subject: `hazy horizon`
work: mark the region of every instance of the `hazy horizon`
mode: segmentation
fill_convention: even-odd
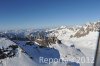
[[[100,1],[98,0],[8,0],[10,1],[6,0],[0,0],[0,28],[1,28],[0,30],[18,29],[37,28],[44,28],[60,26],[65,25],[78,25],[76,24],[80,25],[90,22],[94,22],[100,20],[100,14],[99,16],[100,11],[100,7],[99,9],[100,3],[99,5]]]

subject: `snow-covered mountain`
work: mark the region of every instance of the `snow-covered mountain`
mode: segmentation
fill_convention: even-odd
[[[69,30],[69,28],[64,26],[64,28],[62,25],[62,27],[50,30],[49,31],[51,32],[50,35],[55,35],[59,38],[57,39],[60,39],[64,45],[68,46],[75,45],[75,47],[79,49],[83,52],[85,56],[91,58],[91,57],[94,58],[96,48],[97,44],[98,36],[98,31],[100,27],[100,22],[96,22],[94,23],[89,23],[82,26],[74,27],[70,28]],[[93,63],[85,63],[88,65],[81,64],[81,66],[92,66]]]
[[[78,56],[81,57],[85,55],[81,52],[81,51],[77,49],[73,46],[74,47],[68,47],[62,44],[63,45],[60,45],[56,44],[53,49],[51,46],[50,48],[46,47],[48,48],[43,48],[39,46],[36,44],[29,45],[25,43],[27,42],[23,41],[14,41],[14,42],[8,39],[4,38],[0,38],[0,49],[1,47],[0,52],[0,66],[21,66],[19,65],[28,66],[56,66],[54,65],[59,66],[65,65],[66,66],[66,64],[69,64],[74,65],[72,64],[79,66],[79,64],[74,62],[69,63],[69,62],[63,64],[57,63],[51,63],[48,61],[49,62],[44,62],[40,63],[39,60],[40,62],[39,58],[41,57],[45,58],[49,58],[56,59],[54,58],[59,59],[64,57],[68,58],[66,57],[71,58],[75,58],[75,60]],[[66,52],[63,50],[67,50],[69,52]],[[62,49],[60,48],[65,47]],[[62,50],[63,51],[63,55],[62,52]],[[60,60],[63,61],[63,59]],[[3,57],[2,55],[3,53]],[[5,54],[5,58],[4,56]],[[49,63],[51,64],[48,64]]]
[[[34,63],[35,65],[34,61],[31,60],[27,54],[23,53],[21,48],[20,47],[16,47],[18,46],[13,42],[8,39],[4,38],[0,38],[0,66],[22,66],[20,65],[27,66],[33,66]]]
[[[94,23],[90,23],[86,24],[83,26],[78,30],[77,31],[75,34],[76,35],[72,35],[75,37],[79,37],[84,36],[88,34],[90,33],[88,32],[97,31],[98,31],[100,27],[100,22],[96,22]]]
[[[22,30],[16,30],[6,31],[0,32],[0,52],[3,54],[0,54],[1,59],[0,60],[0,65],[3,66],[21,66],[19,65],[28,66],[70,66],[68,65],[75,66],[92,66],[93,62],[94,62],[94,58],[96,47],[98,36],[98,31],[100,24],[100,22],[97,22],[93,23],[89,23],[82,26],[75,26],[71,27],[67,26],[63,26],[55,28],[49,29],[40,29]],[[60,59],[60,62],[58,62],[54,62],[49,64],[49,63],[48,59],[52,58],[54,60],[56,57],[56,61],[59,59]],[[40,57],[45,58],[47,62],[40,63]],[[67,62],[63,63],[66,59],[68,60]],[[4,56],[4,58],[1,57]],[[85,62],[84,60],[85,58]],[[80,60],[80,64],[79,62]]]
[[[52,29],[47,31],[51,31],[54,34],[54,33],[59,33],[58,35],[63,33],[63,34],[67,32],[70,32],[71,34],[70,37],[72,38],[72,37],[77,37],[77,38],[85,36],[89,34],[89,32],[92,32],[95,31],[95,32],[98,31],[100,27],[100,22],[98,21],[98,22],[88,23],[81,26],[72,26],[72,27],[62,26],[58,28]],[[63,32],[61,33],[61,32]],[[60,33],[59,32],[60,32]],[[68,34],[68,33],[67,33]]]
[[[5,35],[9,37],[17,36],[25,38],[24,37],[30,34],[34,35],[40,33],[48,34],[52,33],[52,35],[59,32],[60,31],[61,32],[62,30],[63,33],[64,35],[64,33],[70,31],[68,32],[72,32],[71,36],[69,37],[79,37],[84,36],[88,34],[90,33],[88,32],[94,31],[98,31],[98,30],[100,27],[100,22],[98,21],[99,22],[88,23],[81,26],[76,25],[74,26],[63,26],[50,29],[51,28],[47,29],[29,29],[19,30],[21,29],[17,30],[10,30],[4,31],[0,31],[0,36],[4,36],[2,35],[6,36]],[[62,33],[58,33],[61,34],[62,34]]]

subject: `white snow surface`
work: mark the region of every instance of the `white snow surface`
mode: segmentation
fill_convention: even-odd
[[[24,53],[20,52],[23,50],[19,47],[17,50],[17,55],[15,57],[2,59],[0,61],[0,66],[22,66],[20,65],[25,66],[33,66],[33,64],[35,64],[29,57],[29,56]],[[0,38],[0,49],[1,47],[5,47],[5,48],[9,46],[10,45],[17,45],[15,43],[5,38]]]
[[[4,38],[0,38],[0,48],[5,47],[5,48],[9,46],[10,45],[16,45],[16,44],[20,47],[17,49],[18,51],[16,56],[12,58],[8,58],[0,60],[0,66],[22,66],[20,65],[25,66],[70,66],[68,65],[75,66],[93,66],[93,63],[86,63],[88,61],[84,61],[86,62],[84,63],[78,63],[79,58],[85,58],[85,60],[88,56],[88,58],[92,58],[94,59],[95,52],[97,43],[98,36],[98,32],[97,31],[91,32],[93,31],[89,32],[89,34],[88,35],[78,38],[74,37],[70,38],[70,36],[74,34],[75,32],[66,28],[67,27],[61,27],[60,29],[56,29],[58,28],[50,30],[50,31],[54,31],[50,34],[48,35],[56,35],[58,39],[60,39],[62,42],[62,44],[51,44],[49,47],[45,48],[40,48],[36,43],[33,45],[32,46],[26,45],[26,41],[14,41],[14,42],[8,39]],[[73,57],[75,61],[74,62],[68,61],[70,62],[64,63],[60,63],[56,62],[55,64],[55,62],[50,64],[46,63],[39,63],[39,57],[49,58],[53,58],[53,59],[57,58],[58,59],[62,59],[63,62],[65,59],[72,58],[69,60],[71,60]],[[25,52],[25,53],[22,52],[22,48]]]
[[[57,35],[58,39],[60,39],[64,45],[66,45],[62,48],[63,50],[65,46],[68,46],[70,47],[71,45],[75,45],[76,48],[80,49],[83,54],[84,54],[86,58],[88,57],[89,58],[93,58],[94,59],[96,47],[97,45],[98,36],[98,32],[96,31],[90,31],[89,34],[88,34],[85,36],[79,38],[75,37],[70,38],[70,36],[74,34],[75,32],[67,29],[67,31],[64,27],[64,29],[58,30],[55,31],[59,32],[54,34]],[[80,62],[80,66],[93,66],[93,63],[83,63],[81,64]],[[63,52],[69,52],[66,50],[61,51],[62,53],[62,55],[64,55]],[[71,52],[71,51],[72,50],[68,51]]]

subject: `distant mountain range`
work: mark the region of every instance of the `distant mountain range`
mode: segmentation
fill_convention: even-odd
[[[87,63],[83,64],[81,63],[77,63],[78,57],[84,57],[82,58],[90,57],[94,57],[95,49],[96,49],[96,45],[98,37],[98,31],[100,27],[100,22],[97,22],[93,23],[89,23],[82,26],[77,26],[71,27],[67,26],[63,26],[50,29],[35,29],[19,30],[15,30],[1,31],[0,34],[0,66],[18,66],[22,65],[25,66],[67,66],[65,65],[70,66],[68,65],[75,66],[90,66],[94,63]],[[71,62],[70,60],[69,62],[62,64],[60,63],[56,63],[48,64],[48,62],[46,63],[39,63],[39,57],[49,58],[53,58],[59,59],[64,58],[60,61],[64,61],[65,60],[63,59],[74,58],[75,61]],[[92,61],[92,58],[91,59]]]
[[[5,35],[9,37],[17,36],[24,37],[30,34],[32,35],[33,34],[42,33],[49,34],[53,33],[53,34],[58,32],[58,30],[62,30],[67,29],[68,31],[72,31],[74,33],[69,37],[73,38],[71,37],[77,37],[78,38],[86,35],[90,33],[88,32],[97,31],[98,31],[100,27],[100,22],[97,22],[93,23],[89,23],[85,24],[82,26],[73,26],[75,27],[71,26],[73,27],[63,26],[59,27],[50,29],[33,29],[19,30],[14,30],[2,31],[0,32],[0,36],[5,36]]]

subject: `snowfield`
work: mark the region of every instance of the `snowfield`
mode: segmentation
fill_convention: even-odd
[[[100,23],[93,23],[86,25],[82,27],[82,26],[75,28],[69,28],[65,26],[60,26],[62,27],[52,29],[44,30],[42,31],[41,29],[40,31],[36,30],[35,29],[35,33],[33,29],[32,31],[30,30],[19,32],[15,31],[11,32],[9,31],[7,34],[7,36],[4,35],[6,35],[5,33],[1,33],[0,44],[0,66],[32,66],[93,66],[95,53],[96,48],[97,44],[98,36],[98,31],[96,31],[97,26],[96,25]],[[35,37],[38,36],[39,32],[42,34],[45,34],[46,37],[56,36],[57,38],[57,39],[61,40],[61,41],[60,45],[56,40],[56,43],[49,44],[47,47],[40,46],[42,45],[35,41],[31,44],[32,43],[28,44],[26,43],[30,41],[28,40],[23,40],[23,36],[25,38],[28,34],[28,36],[30,35]],[[21,39],[20,40],[12,40],[7,37],[12,37],[14,36],[21,37]],[[41,38],[40,40],[42,41]],[[15,37],[13,38],[15,39]],[[4,37],[6,38],[3,38]]]
[[[24,41],[19,41],[15,43],[14,42],[9,40],[5,38],[0,38],[0,45],[1,47],[5,47],[5,48],[9,46],[10,45],[14,45],[18,44],[19,46],[17,49],[17,53],[16,51],[17,54],[13,57],[10,58],[8,57],[4,59],[0,59],[0,66],[21,66],[19,65],[28,66],[63,66],[61,65],[66,66],[68,64],[72,65],[73,66],[79,66],[79,64],[74,62],[69,62],[61,64],[63,63],[59,63],[53,62],[49,64],[49,62],[45,63],[44,61],[44,63],[40,63],[39,61],[39,57],[47,58],[51,58],[56,59],[54,58],[60,59],[60,55],[59,52],[60,48],[55,48],[57,49],[51,48],[38,48],[40,47],[36,45],[36,44],[31,46],[27,45],[26,46]],[[73,52],[77,51],[78,54],[79,52],[79,56],[84,55],[82,53],[78,51],[74,48],[73,47],[71,51],[74,51],[70,53],[67,53],[66,51],[65,55],[68,55],[74,57],[72,56],[77,54],[73,53]],[[70,52],[70,50],[72,48],[68,48]],[[68,47],[63,48],[65,49]],[[61,51],[63,51],[62,49]]]
[[[29,57],[29,56],[24,53],[22,53],[22,49],[20,47],[18,48],[16,53],[17,53],[15,57],[10,58],[8,57],[4,59],[0,59],[0,66],[22,66],[20,65],[27,66],[33,66],[34,63],[35,65],[34,61],[32,61]],[[9,46],[10,45],[17,45],[15,43],[5,38],[0,38],[0,47],[5,47],[5,48]]]
[[[5,48],[9,46],[10,45],[16,45],[16,44],[20,47],[17,49],[17,53],[16,56],[12,58],[8,58],[2,59],[0,61],[0,65],[3,66],[21,66],[19,65],[27,66],[60,66],[64,65],[62,66],[67,66],[67,64],[74,66],[88,66],[86,65],[92,66],[93,63],[78,63],[79,58],[77,57],[83,58],[81,57],[87,58],[85,57],[90,57],[90,59],[94,58],[94,55],[97,41],[98,33],[99,32],[90,32],[92,33],[88,33],[90,34],[80,38],[70,38],[68,34],[61,34],[57,37],[60,39],[61,39],[63,44],[53,44],[51,45],[47,48],[41,48],[37,45],[39,44],[35,44],[31,46],[25,44],[27,43],[24,41],[14,41],[14,42],[5,38],[0,38],[0,48],[5,47]],[[51,58],[56,59],[54,58],[61,59],[63,62],[66,59],[70,58],[70,61],[65,63],[54,63],[48,64],[48,62],[46,63],[39,63],[39,59],[40,57],[47,58]],[[74,57],[74,61],[72,62],[71,63],[71,59],[73,59]],[[22,52],[26,51],[25,52],[25,53]],[[63,39],[62,37],[63,35]]]
[[[76,37],[69,37],[74,34],[79,30],[75,31],[69,30],[66,28],[64,28],[60,30],[55,30],[58,32],[54,34],[57,35],[60,40],[62,40],[62,43],[67,46],[75,45],[75,47],[79,49],[80,51],[81,49],[81,51],[85,56],[86,58],[90,58],[90,60],[93,60],[91,61],[92,63],[83,63],[79,66],[93,66],[93,61],[95,55],[96,45],[97,47],[98,34],[99,36],[98,31],[90,31],[89,34],[86,35],[78,38]],[[86,28],[86,27],[85,26],[85,28]],[[65,29],[66,29],[66,30],[65,31]],[[62,49],[63,49],[63,48],[62,47]],[[66,51],[66,50],[65,49],[65,51]]]

